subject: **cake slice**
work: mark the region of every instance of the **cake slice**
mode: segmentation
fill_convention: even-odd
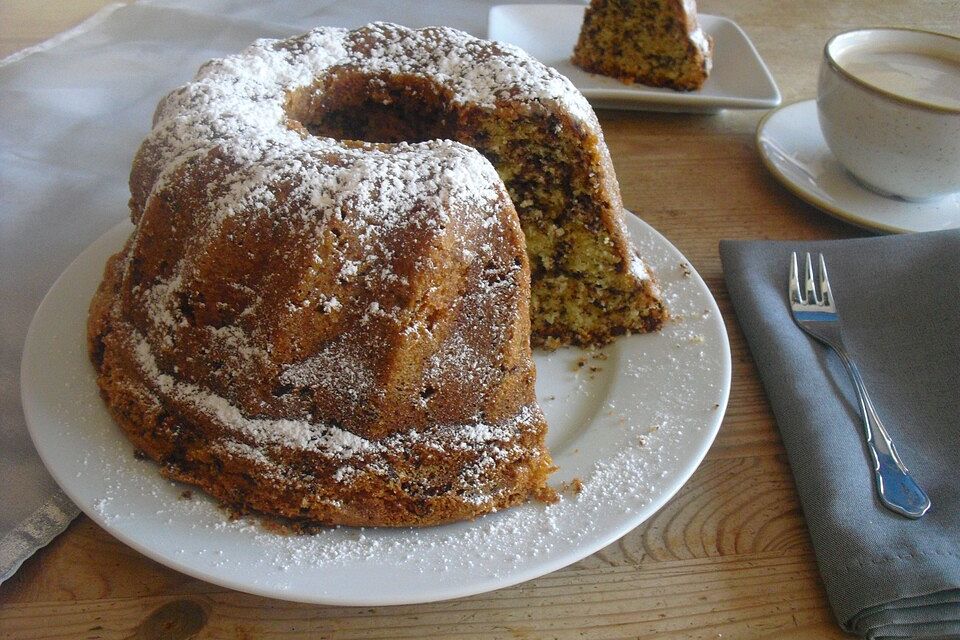
[[[701,88],[711,70],[713,42],[698,25],[695,0],[592,0],[586,11],[578,41],[575,47],[572,62],[585,70],[613,77],[629,84],[637,82],[647,85],[689,91]]]

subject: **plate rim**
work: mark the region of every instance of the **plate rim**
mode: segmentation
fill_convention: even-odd
[[[777,180],[782,186],[802,200],[834,218],[849,223],[866,230],[892,234],[922,233],[928,230],[887,224],[863,217],[855,212],[838,207],[823,199],[816,193],[801,186],[784,172],[778,164],[773,161],[765,150],[761,140],[768,129],[770,120],[788,110],[803,108],[817,103],[815,98],[795,100],[772,109],[759,120],[754,136],[754,142],[761,160],[765,167]],[[852,186],[872,195],[882,196],[869,192],[847,175],[847,178]],[[960,228],[960,220],[956,225],[948,228]]]
[[[724,96],[706,95],[696,92],[668,92],[651,91],[657,88],[641,85],[625,85],[620,89],[579,87],[570,79],[576,88],[591,102],[603,102],[598,108],[615,108],[637,110],[645,106],[672,107],[676,109],[694,109],[698,112],[715,112],[725,109],[766,109],[778,107],[782,102],[782,95],[772,73],[750,37],[737,22],[725,16],[699,12],[698,16],[708,22],[726,25],[736,31],[740,39],[747,45],[760,68],[767,89],[771,95],[763,98],[728,95]],[[488,12],[486,37],[492,40],[491,27],[494,15],[514,8],[539,11],[551,9],[565,11],[575,8],[582,11],[587,5],[569,4],[527,4],[505,3],[491,6]]]
[[[86,504],[79,492],[55,465],[51,465],[44,448],[38,446],[39,430],[34,412],[33,394],[37,391],[27,383],[40,363],[26,356],[39,347],[34,346],[40,340],[38,319],[60,292],[63,286],[90,254],[101,249],[101,245],[114,243],[122,229],[126,235],[134,228],[128,219],[115,224],[82,251],[58,277],[45,295],[31,321],[21,354],[20,379],[22,407],[30,437],[45,467],[60,488],[89,518],[108,533],[136,551],[161,564],[191,577],[241,592],[287,601],[338,606],[382,606],[436,602],[480,594],[516,585],[551,573],[585,558],[622,537],[658,512],[689,480],[699,467],[712,446],[724,419],[730,396],[732,376],[732,357],[727,330],[715,298],[706,283],[692,265],[675,246],[654,228],[624,208],[625,226],[636,224],[655,241],[665,243],[669,249],[683,257],[691,273],[703,290],[713,318],[719,342],[720,356],[717,378],[713,381],[720,389],[720,404],[704,423],[703,436],[696,441],[696,447],[670,485],[659,485],[666,489],[639,513],[623,520],[620,525],[605,529],[602,535],[592,537],[572,554],[560,554],[503,576],[482,576],[478,581],[446,585],[437,593],[426,596],[359,599],[326,595],[319,597],[305,597],[300,593],[286,593],[275,585],[238,580],[198,568],[150,546],[121,528],[117,528],[91,504]]]

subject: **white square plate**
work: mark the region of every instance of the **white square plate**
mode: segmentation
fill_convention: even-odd
[[[569,78],[595,108],[713,113],[728,108],[753,109],[771,108],[780,105],[781,95],[772,76],[750,40],[739,26],[727,18],[703,14],[698,15],[701,26],[714,41],[714,62],[712,72],[703,87],[698,91],[684,92],[635,84],[628,85],[610,77],[584,72],[569,61],[583,21],[585,6],[573,5],[496,5],[489,10],[488,39],[506,42],[518,46],[543,63],[554,68]]]

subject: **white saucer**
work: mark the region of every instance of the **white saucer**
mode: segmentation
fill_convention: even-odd
[[[880,195],[864,187],[842,168],[830,152],[820,130],[815,99],[785,105],[765,116],[759,124],[756,136],[757,147],[766,166],[787,188],[804,200],[833,216],[862,227],[883,232],[900,233],[942,230],[960,227],[960,193],[928,202],[910,202]]]
[[[781,96],[772,76],[744,31],[734,22],[724,17],[700,14],[699,19],[702,29],[714,40],[714,65],[710,76],[700,90],[684,92],[635,84],[628,85],[612,78],[587,72],[574,66],[570,60],[584,17],[585,5],[496,5],[489,11],[488,38],[517,45],[542,63],[554,68],[570,79],[595,108],[710,113],[729,108],[745,109],[774,107],[780,104]]]

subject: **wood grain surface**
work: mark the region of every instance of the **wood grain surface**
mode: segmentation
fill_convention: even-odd
[[[518,586],[470,598],[425,605],[375,608],[346,608],[295,604],[238,593],[179,574],[122,545],[84,516],[26,563],[18,573],[0,587],[0,638],[178,639],[193,638],[697,638],[843,638],[825,598],[785,454],[757,373],[726,293],[717,247],[721,238],[811,239],[852,237],[865,233],[831,218],[787,193],[765,170],[754,147],[754,132],[762,112],[734,111],[708,116],[600,111],[600,117],[622,187],[625,204],[673,241],[703,276],[717,298],[730,335],[733,357],[733,384],[728,411],[715,445],[691,480],[658,514],[616,543],[570,567]],[[786,103],[814,96],[821,47],[831,33],[859,26],[894,25],[960,33],[960,0],[873,0],[784,2],[780,0],[701,0],[700,11],[731,17],[747,30],[778,82]],[[106,4],[106,0],[54,1],[0,0],[0,57],[68,28]]]

